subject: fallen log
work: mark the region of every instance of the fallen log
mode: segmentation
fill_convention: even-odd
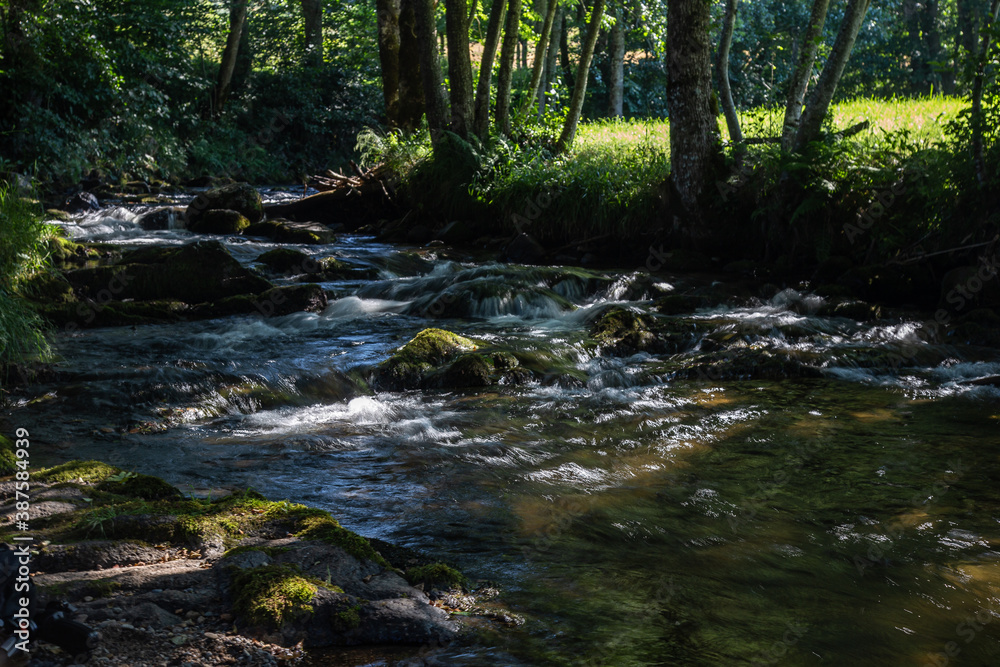
[[[313,176],[309,183],[321,192],[295,201],[265,206],[265,212],[269,219],[282,218],[299,222],[318,222],[328,225],[342,225],[345,231],[354,231],[364,225],[393,217],[398,213],[395,200],[394,175],[387,165],[381,164],[369,170],[363,170],[352,161],[351,167],[358,175],[352,176],[327,170],[324,175]]]

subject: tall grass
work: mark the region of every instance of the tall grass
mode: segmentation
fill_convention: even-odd
[[[22,297],[21,291],[27,278],[45,267],[47,256],[47,240],[52,234],[51,229],[39,221],[39,204],[32,200],[25,198],[12,186],[0,183],[0,379],[5,381],[10,366],[41,358],[48,352],[42,321]]]

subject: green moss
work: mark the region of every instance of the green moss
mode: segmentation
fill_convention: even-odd
[[[98,579],[87,582],[85,589],[87,594],[97,598],[108,597],[119,591],[122,587],[121,583],[117,581],[106,579]]]
[[[128,473],[113,476],[99,483],[96,488],[99,490],[126,496],[150,500],[168,499],[181,497],[180,491],[171,485],[156,477],[142,474]]]
[[[413,585],[420,584],[431,587],[445,588],[460,587],[464,586],[467,581],[466,577],[456,569],[442,563],[434,563],[408,569],[405,574],[405,578]]]
[[[264,553],[273,558],[282,553],[289,551],[289,547],[267,547],[251,545],[244,545],[230,549],[225,552],[224,557],[229,557],[248,552],[257,551]]]
[[[386,568],[390,567],[389,563],[379,554],[375,550],[367,540],[359,535],[340,526],[338,522],[327,515],[322,516],[309,516],[299,523],[300,528],[296,535],[301,538],[321,541],[341,548],[348,553],[361,560],[370,560]]]
[[[5,476],[14,474],[17,469],[17,459],[14,453],[14,447],[12,442],[4,436],[0,435],[0,476]]]
[[[118,468],[99,461],[79,461],[75,460],[33,473],[33,479],[38,482],[49,483],[67,482],[79,480],[85,482],[99,482],[122,471]]]
[[[286,565],[269,565],[236,572],[233,581],[234,609],[238,614],[252,622],[280,629],[287,621],[312,613],[313,609],[310,603],[318,590],[318,586],[302,576],[297,568]]]
[[[218,209],[206,211],[194,222],[189,227],[192,232],[207,234],[239,234],[250,226],[250,221],[240,211]]]
[[[333,618],[333,622],[341,631],[355,629],[360,626],[361,621],[360,616],[361,604],[356,604],[335,614]]]
[[[462,352],[474,351],[479,348],[473,341],[448,331],[433,328],[422,331],[398,350],[388,359],[376,368],[376,377],[379,382],[391,389],[414,388],[419,385],[425,374]]]

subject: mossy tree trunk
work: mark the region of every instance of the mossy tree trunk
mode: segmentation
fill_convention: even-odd
[[[469,13],[467,0],[446,0],[446,28],[448,44],[448,57],[449,87],[451,110],[451,130],[461,138],[468,139],[473,128],[473,88],[469,36]]]
[[[679,200],[679,207],[674,211],[687,221],[689,235],[698,235],[704,222],[705,195],[710,189],[718,165],[721,148],[717,121],[711,107],[711,90],[710,3],[700,0],[669,0],[666,66],[667,72],[667,104],[670,123],[671,181]]]
[[[500,37],[500,31],[507,5],[506,0],[493,0],[488,21],[482,56],[474,106],[474,132],[482,141],[488,137],[492,76],[493,66]]]
[[[443,76],[438,58],[436,21],[434,14],[434,0],[416,0],[414,5],[418,40],[419,60],[427,121],[431,134],[432,140],[435,144],[440,140],[441,132],[446,127],[447,117],[447,106],[443,86]]]

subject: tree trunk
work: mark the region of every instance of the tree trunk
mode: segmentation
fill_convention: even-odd
[[[451,130],[463,139],[468,139],[473,127],[473,88],[469,38],[468,3],[464,0],[446,0],[446,26],[448,46],[448,57],[449,85],[451,108]]]
[[[498,77],[495,125],[498,132],[507,136],[511,133],[510,112],[510,99],[516,47],[518,42],[518,30],[522,5],[521,0],[509,0],[509,4],[506,17],[503,40],[501,45],[500,66]]]
[[[957,26],[959,33],[957,41],[964,53],[967,62],[975,63],[977,58],[979,41],[979,31],[981,23],[983,4],[983,0],[957,0],[956,4],[957,10]]]
[[[557,0],[551,0],[552,4],[557,6],[557,12],[554,19],[550,39],[550,45],[547,50],[543,80],[538,90],[539,110],[539,117],[544,113],[548,102],[547,92],[551,82],[556,75],[557,60],[564,19],[564,9],[558,6]]]
[[[556,144],[556,150],[563,153],[572,144],[581,115],[588,80],[590,64],[592,59],[600,29],[600,25],[606,0],[595,0],[592,10],[590,23],[577,68],[576,77],[568,115],[565,121],[561,135]]]
[[[476,93],[474,115],[474,133],[484,142],[488,136],[489,124],[490,98],[493,66],[500,37],[500,30],[507,4],[504,0],[493,0],[488,21]]]
[[[387,118],[390,126],[398,126],[401,36],[400,31],[401,0],[376,0],[377,38],[381,71],[382,86]]]
[[[615,23],[610,32],[608,52],[609,57],[608,104],[608,115],[613,118],[619,118],[623,116],[623,94],[624,72],[625,39],[623,23],[623,12],[617,8],[614,12]]]
[[[250,36],[252,18],[249,12],[243,23],[241,37],[239,47],[237,51],[236,62],[231,82],[231,92],[238,93],[245,89],[252,72],[253,59],[252,44]]]
[[[802,152],[809,143],[818,139],[831,103],[870,4],[870,0],[849,0],[845,15],[829,58],[824,67],[817,85],[810,96],[808,104],[803,114],[795,137],[794,152]]]
[[[671,181],[679,200],[681,217],[687,220],[688,232],[694,233],[704,220],[703,207],[706,193],[710,190],[720,152],[720,140],[717,121],[711,110],[711,92],[710,3],[700,0],[668,0],[666,60],[667,80],[667,105],[670,125]]]
[[[525,113],[529,114],[539,94],[546,63],[546,57],[551,33],[558,5],[558,0],[549,0],[545,12],[545,16],[535,51],[532,67],[532,75],[523,109]]]
[[[562,19],[562,25],[560,45],[560,64],[563,71],[564,80],[572,96],[572,88],[574,84],[574,74],[571,65],[568,34],[569,29],[568,20],[568,12],[564,11]]]
[[[787,151],[792,149],[801,118],[805,96],[820,42],[822,41],[823,31],[830,0],[814,0],[808,26],[803,38],[796,67],[790,82],[782,133],[782,148]]]
[[[407,130],[413,130],[418,126],[424,113],[424,92],[422,78],[419,35],[416,15],[418,0],[402,0],[398,23],[399,29],[398,102],[395,120],[398,127]]]
[[[1000,14],[1000,0],[992,0],[986,23],[983,32],[982,44],[980,49],[973,86],[972,97],[972,108],[970,122],[972,127],[973,157],[977,180],[980,186],[984,186],[987,182],[987,178],[984,151],[984,140],[982,100],[984,91],[986,67],[989,59],[992,42],[992,28],[996,23]]]
[[[323,62],[322,4],[322,0],[301,0],[302,9],[304,18],[305,44],[305,64],[312,66],[320,66]]]
[[[226,45],[222,57],[216,85],[213,95],[213,115],[219,115],[229,95],[233,74],[235,67],[245,19],[247,10],[246,0],[234,0],[230,7],[230,27]]]
[[[420,68],[427,120],[433,144],[437,144],[447,121],[447,105],[443,88],[443,78],[438,57],[436,23],[434,13],[434,0],[415,0],[415,15],[418,39]]]
[[[729,58],[738,8],[739,0],[726,0],[726,5],[722,32],[717,59],[717,73],[719,85],[720,101],[728,128],[731,143],[739,162],[745,149],[739,120],[733,99],[729,74]]]

